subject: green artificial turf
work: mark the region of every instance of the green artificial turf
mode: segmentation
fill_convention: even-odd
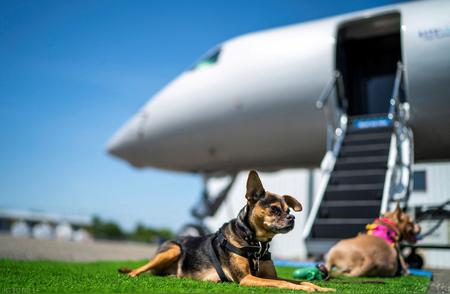
[[[174,277],[160,277],[144,274],[136,278],[130,278],[117,272],[118,267],[134,267],[142,265],[144,261],[134,262],[103,262],[81,263],[46,261],[24,261],[0,260],[0,292],[17,293],[40,292],[136,292],[181,293],[221,293],[225,292],[234,293],[291,293],[297,291],[269,288],[242,287],[232,283],[215,283],[198,281],[187,279],[178,279]],[[362,279],[337,277],[327,282],[317,282],[317,284],[327,287],[336,288],[337,293],[426,293],[430,279],[423,277],[408,276],[410,277]],[[281,277],[290,278],[294,268],[280,267],[276,269]],[[353,283],[362,280],[367,281],[371,280],[382,281],[386,284],[357,284]]]

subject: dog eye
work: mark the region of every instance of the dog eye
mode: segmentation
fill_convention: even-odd
[[[277,215],[281,214],[281,209],[277,206],[271,206],[271,211],[272,213]]]

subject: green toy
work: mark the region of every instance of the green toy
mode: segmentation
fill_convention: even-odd
[[[306,279],[307,281],[318,280],[326,280],[330,277],[329,276],[328,272],[324,264],[319,264],[313,267],[307,267],[296,269],[293,273],[293,278],[296,279]]]

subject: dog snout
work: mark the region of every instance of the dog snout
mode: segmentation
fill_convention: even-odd
[[[421,226],[417,224],[414,225],[414,230],[415,234],[419,234],[421,231]]]
[[[289,213],[286,217],[286,220],[290,222],[293,222],[295,220],[295,216],[290,214]]]

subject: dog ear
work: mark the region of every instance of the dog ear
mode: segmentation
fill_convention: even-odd
[[[397,201],[396,203],[396,207],[394,211],[394,214],[398,221],[400,221],[402,217],[403,213],[403,211],[400,206],[400,201]]]
[[[287,195],[284,195],[282,196],[287,205],[293,209],[293,210],[297,212],[302,211],[302,206],[300,202],[298,200],[291,196]]]
[[[248,177],[247,182],[247,191],[245,196],[249,203],[254,203],[259,200],[265,196],[265,191],[262,184],[260,179],[256,171],[252,170],[251,170]]]

